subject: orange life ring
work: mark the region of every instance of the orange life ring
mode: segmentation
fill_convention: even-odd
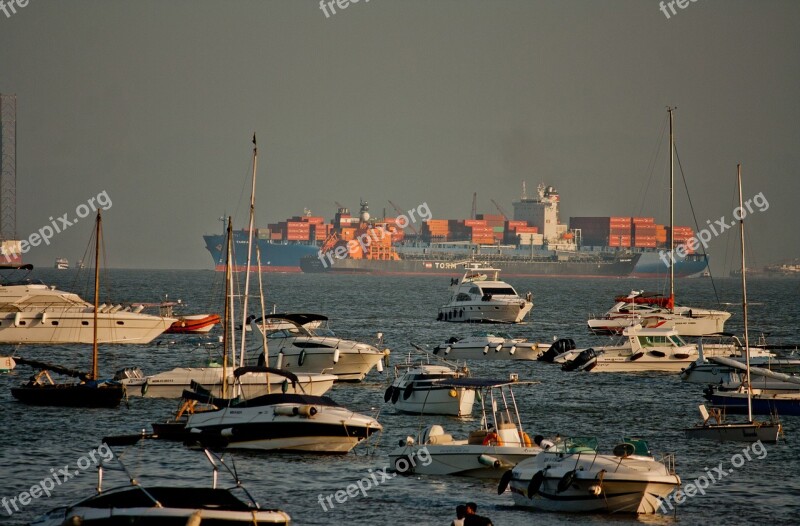
[[[503,442],[496,432],[491,432],[486,435],[483,441],[483,446],[503,446]]]
[[[532,447],[532,442],[530,437],[527,433],[523,432],[520,432],[520,439],[524,446],[527,447]]]

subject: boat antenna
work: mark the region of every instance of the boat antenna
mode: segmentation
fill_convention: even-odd
[[[742,299],[743,305],[744,333],[744,338],[746,362],[746,381],[748,408],[748,422],[753,423],[752,411],[750,363],[750,354],[748,332],[748,313],[747,302],[746,279],[746,273],[744,229],[744,220],[742,194],[741,163],[737,164],[737,180],[739,196],[740,226],[741,262]]]
[[[253,166],[250,201],[247,252],[247,258],[245,272],[245,284],[242,315],[243,319],[242,323],[241,346],[239,360],[239,365],[244,367],[245,361],[245,350],[247,323],[249,289],[252,254],[253,233],[254,225],[254,213],[255,191],[257,167],[257,150],[256,135],[254,132],[252,141],[253,143]]]
[[[93,327],[92,367],[91,379],[95,381],[98,377],[98,319],[99,297],[99,256],[102,233],[102,222],[100,209],[98,209],[96,218],[95,241],[95,262],[94,285],[94,304]]]

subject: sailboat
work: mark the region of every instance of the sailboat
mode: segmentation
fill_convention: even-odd
[[[771,442],[776,442],[783,431],[781,423],[773,420],[769,422],[758,422],[753,419],[751,387],[750,350],[748,336],[748,320],[745,261],[744,232],[744,222],[743,217],[740,221],[742,298],[743,303],[745,358],[746,356],[745,388],[747,393],[748,413],[747,421],[742,423],[730,423],[724,422],[721,409],[714,408],[709,412],[704,405],[699,405],[701,414],[704,419],[702,423],[694,427],[685,429],[685,433],[688,438],[702,438],[715,439],[720,441]],[[737,176],[739,195],[739,206],[742,210],[742,198],[741,165],[737,165]]]
[[[92,408],[113,408],[119,405],[125,393],[125,388],[121,383],[98,380],[98,322],[99,302],[99,257],[102,238],[102,222],[101,213],[98,208],[96,217],[95,232],[94,312],[93,318],[92,370],[89,374],[53,365],[17,358],[17,362],[30,364],[43,369],[31,378],[27,384],[11,389],[13,396],[22,403],[41,406],[77,407]],[[79,379],[79,383],[55,383],[50,376],[49,371],[67,375]]]
[[[120,380],[130,388],[131,395],[158,398],[181,398],[185,389],[189,390],[196,383],[224,398],[235,394],[226,392],[228,388],[235,385],[238,390],[236,394],[251,398],[270,393],[273,389],[280,390],[288,387],[283,377],[270,376],[268,372],[252,372],[234,381],[233,370],[245,365],[245,340],[247,323],[243,324],[240,354],[238,362],[236,356],[235,319],[233,284],[233,235],[232,220],[229,215],[227,222],[226,246],[225,297],[222,344],[223,348],[222,364],[208,367],[180,367],[150,376],[143,376],[135,370],[125,370],[121,376],[126,376]],[[331,374],[298,374],[292,392],[322,395],[331,389],[337,377]],[[252,184],[251,191],[248,251],[251,251],[254,217],[255,187],[257,168],[257,153],[256,140],[254,136]],[[243,316],[247,317],[247,302],[249,294],[250,256],[248,252],[243,311]],[[262,318],[264,315],[264,307],[262,302]],[[266,352],[266,337],[263,346]]]
[[[703,336],[723,332],[725,322],[732,316],[729,312],[675,305],[674,280],[674,264],[670,264],[670,294],[665,308],[655,311],[643,316],[642,325],[646,327],[675,328],[681,336]],[[674,206],[674,148],[673,116],[674,108],[670,107],[668,111],[669,115],[670,145],[669,161],[670,173],[670,224],[669,245],[670,251],[674,251],[675,247],[674,236],[675,229]]]

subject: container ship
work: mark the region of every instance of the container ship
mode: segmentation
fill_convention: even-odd
[[[559,194],[553,187],[540,185],[535,196],[528,199],[524,190],[521,200],[514,203],[513,220],[506,215],[475,214],[473,219],[427,219],[416,224],[400,215],[396,218],[370,219],[368,203],[362,202],[358,216],[353,217],[347,208],[340,206],[333,220],[326,224],[324,218],[312,216],[309,212],[255,231],[254,238],[261,252],[261,271],[318,273],[423,275],[432,274],[460,275],[464,263],[471,261],[487,262],[503,270],[503,275],[511,277],[665,277],[670,271],[658,250],[665,250],[669,228],[655,223],[653,217],[572,217],[568,225],[559,222]],[[691,253],[674,264],[676,278],[702,274],[708,265],[705,256]],[[248,232],[240,229],[234,233],[234,267],[240,271],[246,267]],[[224,235],[205,235],[206,247],[213,256],[216,270],[224,270]],[[675,244],[681,244],[693,236],[692,228],[675,226]],[[255,253],[252,258],[252,268],[256,268]]]

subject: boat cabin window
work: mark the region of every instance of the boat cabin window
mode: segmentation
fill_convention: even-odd
[[[650,347],[659,345],[663,345],[672,343],[667,336],[639,336],[639,341],[642,347]]]
[[[674,335],[669,337],[672,342],[677,346],[683,346],[687,344],[677,335]]]
[[[476,286],[472,286],[469,291],[470,294],[481,294],[480,289]]]
[[[483,287],[482,290],[483,294],[490,294],[494,296],[497,295],[511,295],[516,296],[516,293],[512,287]]]
[[[469,294],[463,293],[459,293],[456,297],[456,301],[471,301],[471,297]]]

